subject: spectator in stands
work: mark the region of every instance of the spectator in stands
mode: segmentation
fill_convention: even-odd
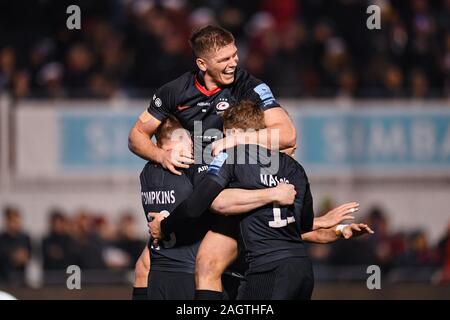
[[[63,270],[65,271],[68,266],[76,263],[75,248],[75,244],[73,238],[69,235],[67,227],[68,222],[65,215],[62,211],[55,209],[50,214],[49,223],[50,229],[49,234],[44,239],[42,244],[43,258],[43,264],[44,270]]]
[[[74,230],[74,234],[77,262],[76,264],[83,269],[99,270],[107,268],[103,256],[105,244],[95,230],[93,223],[93,216],[85,210],[80,210],[76,215],[73,223],[75,227]]]
[[[116,244],[116,246],[126,252],[129,257],[129,263],[128,267],[133,267],[135,262],[136,262],[145,246],[145,242],[139,239],[138,235],[136,222],[133,214],[126,212],[121,215],[119,221],[118,238]]]
[[[31,241],[29,236],[23,231],[22,226],[21,214],[18,208],[9,206],[4,209],[4,223],[5,229],[0,234],[0,267],[7,283],[12,286],[21,285],[25,285],[25,269],[30,261],[31,255]]]

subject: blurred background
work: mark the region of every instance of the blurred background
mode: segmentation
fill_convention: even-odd
[[[309,245],[316,278],[315,299],[445,299],[450,297],[450,87],[450,1],[350,0],[261,0],[257,1],[109,0],[85,1],[45,0],[0,1],[0,224],[0,290],[8,291],[20,299],[128,299],[131,295],[134,263],[147,242],[146,220],[142,211],[138,175],[145,162],[131,154],[127,147],[128,131],[140,113],[146,108],[155,89],[194,67],[194,61],[187,40],[192,29],[208,24],[220,24],[236,36],[241,66],[268,84],[279,101],[288,111],[297,125],[298,135],[297,157],[310,175],[317,216],[346,201],[358,201],[361,207],[356,220],[370,223],[376,235],[328,245]],[[74,263],[82,269],[82,290],[69,291],[66,287],[66,268]],[[367,290],[367,266],[377,264],[382,270],[382,290]],[[381,8],[381,30],[366,29],[367,7],[373,3]],[[67,30],[67,7],[73,3],[81,7],[81,30]]]

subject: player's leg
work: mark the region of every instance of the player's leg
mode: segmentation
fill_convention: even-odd
[[[221,279],[222,274],[225,270],[236,258],[238,253],[236,240],[229,236],[216,232],[210,230],[204,237],[197,253],[195,278],[196,282],[196,299],[223,299],[223,289]]]
[[[133,289],[132,300],[147,300],[147,287],[148,277],[150,270],[150,253],[147,245],[146,245],[135,265],[135,276]]]

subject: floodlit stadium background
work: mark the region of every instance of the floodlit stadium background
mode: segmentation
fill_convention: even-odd
[[[20,299],[129,298],[131,294],[132,268],[146,240],[146,222],[141,208],[138,175],[144,163],[127,150],[128,131],[139,114],[146,108],[155,88],[191,69],[193,61],[187,42],[191,29],[210,23],[218,23],[233,32],[237,40],[241,65],[266,82],[295,121],[298,132],[298,158],[310,174],[317,216],[336,204],[356,200],[362,205],[357,220],[370,223],[376,235],[329,245],[309,246],[316,277],[315,299],[353,299],[450,298],[450,77],[450,1],[400,0],[360,1],[352,0],[318,1],[309,0],[215,1],[152,0],[42,1],[17,0],[0,2],[0,209],[2,213],[0,228],[0,289],[11,293]],[[82,271],[82,289],[69,291],[66,287],[65,265],[78,264]],[[80,31],[66,29],[66,9],[71,3],[81,6],[82,26]],[[382,290],[366,289],[367,267],[376,264],[382,269]],[[381,6],[381,30],[366,29],[367,8],[371,3]],[[12,238],[8,236],[4,213],[8,208],[21,216],[8,224],[18,226],[26,236]],[[58,217],[53,225],[66,236],[50,237],[50,216]]]

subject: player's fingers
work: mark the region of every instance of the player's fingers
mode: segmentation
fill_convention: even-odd
[[[353,228],[353,229],[357,231],[361,231],[361,229],[358,225],[354,225]]]
[[[167,167],[167,171],[168,170],[172,173],[178,175],[182,175],[182,173],[175,169],[176,168],[172,165],[168,165]]]
[[[359,207],[359,203],[355,202],[348,202],[350,203],[345,203],[339,206],[338,208],[342,208],[343,209],[353,207]]]
[[[366,229],[368,233],[373,234],[374,234],[374,231],[368,226],[366,226],[365,229]]]
[[[180,156],[186,157],[190,159],[193,159],[193,154],[192,152],[182,151],[180,154]]]
[[[176,161],[173,162],[174,167],[178,168],[182,168],[186,169],[190,167],[188,166],[190,165],[186,164]]]
[[[175,160],[179,161],[177,162],[188,164],[192,164],[194,163],[194,159],[193,159],[189,157],[184,156],[179,156],[181,157],[177,157],[179,158]]]
[[[355,217],[350,215],[345,215],[340,217],[340,221],[353,220],[355,219]]]

